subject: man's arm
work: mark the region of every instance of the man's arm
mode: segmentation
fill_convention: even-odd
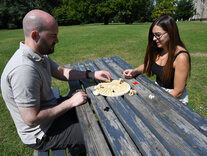
[[[23,65],[25,66],[20,66],[14,70],[8,75],[8,79],[10,83],[12,90],[14,101],[17,105],[21,116],[24,122],[28,125],[32,127],[51,121],[59,116],[73,107],[77,106],[86,102],[87,98],[87,95],[83,92],[79,92],[77,93],[69,99],[56,106],[49,108],[45,108],[43,109],[40,105],[40,101],[41,95],[40,91],[42,86],[42,81],[40,76],[36,69],[31,67],[32,66]]]
[[[27,125],[31,127],[34,127],[41,124],[47,123],[53,120],[69,110],[70,109],[74,107],[82,104],[86,102],[87,100],[87,94],[86,94],[83,92],[79,92],[75,94],[70,98],[71,99],[66,100],[60,104],[54,107],[44,109],[40,109],[40,104],[30,107],[18,107],[19,110],[22,118]]]
[[[54,73],[53,71],[53,76],[58,79],[61,80],[67,81],[70,80],[78,80],[85,79],[86,77],[86,71],[81,71],[75,70],[68,68],[64,68],[66,67],[59,66],[57,70]],[[94,72],[89,72],[88,74],[89,78],[95,78],[102,81],[106,81],[111,79],[111,76],[109,72],[105,71],[96,71]]]

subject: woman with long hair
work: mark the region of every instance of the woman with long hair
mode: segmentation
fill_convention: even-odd
[[[131,78],[137,75],[145,73],[149,76],[156,75],[156,83],[182,102],[187,105],[188,101],[188,95],[186,89],[186,85],[187,79],[190,74],[191,68],[191,62],[190,55],[180,37],[177,25],[174,19],[171,16],[165,15],[159,18],[153,22],[149,30],[148,39],[148,43],[144,60],[144,64],[143,64],[138,67],[134,69],[126,69],[123,73],[126,78]]]

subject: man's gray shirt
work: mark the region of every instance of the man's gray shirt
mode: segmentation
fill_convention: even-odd
[[[51,89],[51,77],[58,67],[59,66],[46,55],[42,57],[38,55],[29,47],[22,42],[20,42],[20,47],[15,53],[9,61],[6,66],[2,74],[1,79],[1,83],[2,95],[5,102],[8,108],[13,119],[19,135],[23,143],[28,144],[36,144],[36,138],[41,139],[51,125],[51,122],[46,124],[37,126],[32,128],[25,124],[20,114],[18,107],[31,107],[40,104],[40,108],[47,108],[53,106],[57,104],[56,99]]]

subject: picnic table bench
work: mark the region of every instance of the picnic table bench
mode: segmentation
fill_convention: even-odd
[[[207,120],[187,106],[183,104],[160,87],[143,75],[139,75],[133,79],[125,79],[122,74],[123,70],[132,68],[130,65],[115,55],[114,57],[99,59],[82,63],[68,64],[64,66],[84,71],[89,70],[93,71],[100,70],[106,70],[110,72],[113,80],[121,78],[130,85],[133,90],[136,90],[137,94],[132,96],[128,94],[117,97],[111,97],[97,96],[93,94],[94,86],[98,84],[100,81],[87,79],[79,81],[70,81],[69,86],[70,90],[69,94],[72,95],[76,92],[81,90],[86,92],[90,98],[86,104],[76,107],[76,110],[83,134],[88,156],[95,156],[125,155],[129,156],[144,155],[207,155]]]

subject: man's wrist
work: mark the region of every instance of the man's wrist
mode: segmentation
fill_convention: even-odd
[[[86,70],[85,75],[86,78],[89,79],[90,79],[89,73],[90,75],[91,71],[92,70]]]

